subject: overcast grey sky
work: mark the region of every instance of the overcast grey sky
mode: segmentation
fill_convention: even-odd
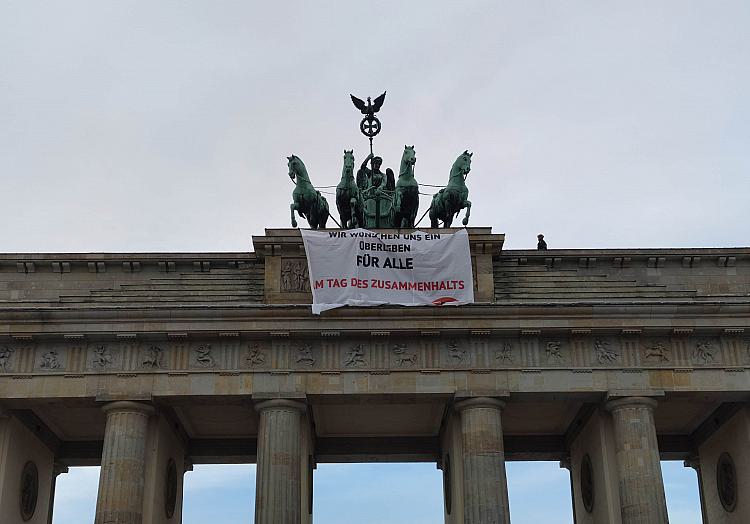
[[[748,141],[750,134],[750,3],[743,1],[542,1],[392,2],[64,1],[0,1],[0,173],[5,221],[0,229],[0,251],[249,250],[251,236],[268,227],[288,227],[291,186],[284,157],[294,152],[304,160],[315,185],[333,185],[340,179],[343,148],[354,148],[358,164],[367,153],[367,142],[358,132],[359,115],[347,97],[351,92],[363,97],[389,91],[381,116],[384,130],[375,143],[387,166],[397,167],[404,144],[416,145],[418,181],[444,184],[454,158],[467,147],[475,152],[469,182],[473,224],[506,233],[508,248],[534,247],[536,234],[544,231],[551,247],[747,246],[750,189]]]
[[[340,178],[343,148],[354,148],[358,164],[367,153],[367,141],[358,133],[359,116],[347,97],[350,92],[362,97],[388,91],[375,151],[396,168],[405,143],[417,147],[416,179],[427,184],[445,183],[453,159],[467,147],[475,152],[469,182],[473,207],[471,224],[507,233],[506,248],[534,247],[536,233],[545,232],[550,247],[747,246],[750,214],[750,67],[750,1],[639,0],[404,2],[305,2],[0,0],[0,189],[3,199],[0,251],[171,251],[250,250],[250,237],[268,227],[289,227],[290,184],[285,157],[293,153],[304,159],[315,185],[334,185]],[[666,472],[668,495],[683,485],[689,506],[671,494],[678,522],[698,522],[694,474]],[[538,515],[513,520],[558,523],[569,502],[539,509],[533,481],[515,507],[548,511],[546,519]],[[57,522],[81,522],[77,499],[69,495]],[[403,482],[419,486],[421,470],[413,468]],[[363,478],[354,469],[344,484],[362,485]],[[96,488],[87,486],[85,500],[92,511]],[[96,472],[80,473],[90,484],[95,487]],[[555,487],[567,490],[564,474]],[[217,480],[232,484],[229,472]],[[539,479],[532,469],[517,470]],[[382,484],[393,483],[397,469]]]

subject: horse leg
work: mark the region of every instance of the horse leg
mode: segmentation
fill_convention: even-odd
[[[326,208],[322,208],[319,212],[318,222],[319,228],[325,229],[326,228],[326,224],[329,217],[329,210]]]
[[[471,205],[472,205],[470,201],[466,200],[465,205],[466,209],[466,213],[462,223],[465,227],[468,224],[470,216]]]
[[[349,205],[349,218],[350,222],[349,227],[352,228],[358,227],[357,206],[357,198],[351,197]]]
[[[357,227],[361,228],[365,226],[363,204],[360,198],[359,200],[358,198],[356,206],[356,213]]]
[[[297,203],[293,202],[290,206],[291,216],[291,224],[293,228],[297,228],[298,225],[295,216],[295,210],[299,211],[299,207]]]
[[[318,210],[313,205],[306,214],[309,226],[312,229],[317,229],[318,219]]]
[[[407,219],[407,222],[404,227],[411,228],[415,227],[415,224],[418,208],[415,206],[410,215]]]

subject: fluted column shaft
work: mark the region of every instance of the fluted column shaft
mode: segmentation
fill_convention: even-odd
[[[126,401],[108,403],[103,408],[107,416],[95,519],[95,524],[141,524],[143,517],[143,499],[146,445],[149,416],[155,411],[150,405]]]
[[[618,472],[622,524],[668,524],[668,519],[653,412],[657,404],[655,400],[644,397],[628,397],[607,402],[606,409],[612,413]]]
[[[255,408],[261,413],[257,443],[257,458],[255,524],[299,524],[301,516],[301,434],[302,415],[306,408],[303,403],[284,399],[275,399],[258,403]]]
[[[456,403],[456,409],[460,412],[463,452],[464,524],[506,524],[510,522],[501,415],[504,403],[498,400],[484,397],[476,397]]]

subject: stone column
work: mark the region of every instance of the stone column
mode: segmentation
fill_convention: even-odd
[[[607,402],[606,408],[612,415],[614,430],[615,448],[618,470],[621,517],[623,524],[667,524],[668,520],[665,495],[660,464],[660,460],[653,415],[653,411],[657,404],[655,400],[644,397],[627,397]]]
[[[95,519],[95,524],[141,524],[143,519],[143,510],[146,443],[149,418],[155,410],[148,404],[126,401],[118,401],[104,405],[103,410],[107,416]]]
[[[300,524],[301,514],[301,444],[302,430],[301,419],[306,407],[303,403],[286,399],[272,399],[255,404],[260,416],[260,420],[257,443],[257,460],[255,524]]]
[[[477,397],[457,402],[456,408],[460,413],[461,425],[464,501],[464,524],[509,524],[510,520],[501,418],[501,412],[504,406],[502,401],[485,397]]]

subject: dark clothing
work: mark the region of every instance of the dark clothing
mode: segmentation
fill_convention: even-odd
[[[537,250],[546,250],[548,249],[547,244],[543,239],[539,239],[537,247]]]

